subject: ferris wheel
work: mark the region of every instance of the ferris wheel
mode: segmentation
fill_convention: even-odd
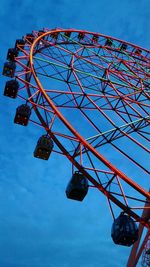
[[[131,267],[135,266],[144,248],[149,241],[150,217],[149,169],[150,141],[150,51],[124,41],[108,36],[83,30],[57,28],[52,30],[46,28],[28,33],[21,39],[16,40],[14,48],[8,49],[7,60],[4,64],[3,75],[12,78],[5,83],[4,95],[13,98],[19,97],[20,103],[16,110],[14,122],[25,126],[32,123],[43,128],[43,135],[39,138],[33,156],[47,161],[51,153],[57,153],[68,158],[72,166],[71,173],[72,177],[66,188],[66,196],[70,199],[81,201],[85,198],[89,190],[97,190],[105,196],[113,219],[112,231],[111,235],[114,243],[126,246],[133,246],[127,266]],[[147,233],[138,252],[143,229],[147,229]]]

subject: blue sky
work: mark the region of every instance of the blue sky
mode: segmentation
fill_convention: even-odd
[[[61,160],[57,155],[52,155],[48,162],[43,161],[33,158],[32,154],[37,140],[41,133],[39,129],[32,125],[26,128],[19,126],[13,125],[13,118],[15,113],[16,103],[10,99],[1,96],[0,115],[0,131],[1,135],[0,144],[1,149],[0,156],[0,266],[7,267],[73,267],[77,266],[82,267],[124,267],[131,249],[115,246],[112,242],[110,235],[112,220],[108,210],[105,198],[98,192],[94,190],[90,192],[82,204],[67,200],[64,193],[66,185],[70,176],[70,163],[65,159]],[[16,39],[21,37],[29,32],[47,27],[51,29],[56,27],[81,29],[98,32],[131,42],[149,49],[150,39],[150,5],[149,0],[125,0],[103,1],[99,0],[91,1],[87,0],[81,1],[57,0],[37,1],[25,0],[7,1],[1,0],[0,18],[1,28],[1,57],[0,62],[2,67],[6,57],[7,49],[13,46]],[[5,77],[1,77],[1,90],[3,91],[6,79]]]

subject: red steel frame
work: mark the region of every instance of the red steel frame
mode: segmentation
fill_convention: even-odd
[[[108,160],[100,151],[104,145],[110,145],[119,156],[124,158],[133,165],[136,171],[136,177],[140,169],[139,175],[149,175],[150,173],[146,167],[140,163],[123,148],[120,148],[117,142],[124,138],[142,151],[148,156],[150,151],[148,147],[149,141],[148,134],[150,102],[149,103],[150,77],[149,71],[150,65],[150,51],[112,37],[86,31],[78,31],[73,29],[65,30],[59,28],[54,30],[44,29],[45,32],[39,36],[37,31],[33,31],[34,39],[33,44],[26,40],[25,49],[19,48],[22,55],[15,58],[19,69],[16,73],[16,77],[23,85],[19,91],[18,97],[31,104],[38,118],[39,122],[34,118],[30,120],[37,125],[44,127],[47,133],[51,136],[55,143],[57,148],[53,151],[64,155],[71,161],[72,165],[85,175],[90,183],[90,187],[96,188],[106,196],[113,218],[115,218],[114,204],[126,213],[134,218],[139,224],[141,236],[144,226],[149,230],[150,193],[142,186],[138,182],[131,178]],[[86,126],[92,133],[90,137],[85,136],[80,133],[73,124],[73,118],[68,120],[62,111],[68,111],[69,109],[70,114],[78,112],[77,119],[83,117],[86,122]],[[130,259],[127,266],[132,267],[138,249],[133,249]],[[96,120],[91,115],[99,116],[104,122],[105,129],[99,127]],[[138,256],[138,259],[141,253],[149,235],[147,235]],[[56,82],[49,89],[49,82],[50,78]],[[62,89],[56,86],[58,82],[63,83]],[[121,44],[126,44],[129,48],[121,49]],[[106,40],[111,40],[114,45],[108,45]],[[88,163],[84,164],[84,157]],[[70,33],[74,37],[66,35]],[[136,206],[132,205],[136,202]]]
[[[147,257],[146,253],[149,247],[150,250],[149,242],[150,234],[149,228],[141,245],[140,243],[142,236],[144,228],[145,227],[141,224],[139,224],[139,238],[138,240],[133,246],[128,260],[127,267],[135,267],[137,264],[142,253],[143,252],[142,266],[145,267],[147,267]],[[150,213],[149,209],[144,209],[143,212],[142,217],[145,218],[150,218]],[[147,204],[144,206],[148,206],[148,204]],[[139,247],[140,244],[140,249]],[[148,203],[148,201],[146,202]]]
[[[142,258],[142,265],[140,266],[145,267],[149,267],[150,265],[150,233],[148,233],[147,236],[147,243],[146,241],[145,245]]]

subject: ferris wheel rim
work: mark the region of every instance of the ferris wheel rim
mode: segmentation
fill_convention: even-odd
[[[40,81],[36,75],[35,71],[34,71],[33,56],[32,58],[34,48],[37,42],[41,40],[39,39],[42,38],[47,35],[51,33],[53,31],[50,31],[43,34],[43,35],[36,38],[36,39],[31,46],[30,55],[30,64],[32,71],[32,75],[33,73],[34,78],[36,81],[43,95],[44,94],[46,96],[47,96],[44,90],[44,89],[41,84]],[[57,107],[54,108],[54,106],[52,104],[52,103],[49,102],[49,104],[53,106],[53,107],[56,113],[58,114],[59,112],[57,111]],[[149,196],[148,192],[145,191],[143,191],[145,196],[145,197],[149,197]],[[59,32],[63,31],[63,32],[67,30],[62,29],[64,30],[60,29],[62,30],[56,30]],[[75,128],[74,130],[73,128],[73,132],[76,134]],[[81,136],[81,139],[79,140],[81,140],[85,139]],[[79,134],[77,135],[78,139],[80,137]],[[73,31],[78,32],[80,31],[75,30]],[[83,32],[82,29],[80,32]],[[69,128],[70,130],[70,126],[69,124]],[[70,31],[72,31],[71,28]],[[63,117],[61,116],[60,116],[61,118]],[[63,121],[64,123],[64,118]],[[71,128],[72,130],[72,125]],[[93,151],[93,146],[92,149]],[[88,31],[87,33],[89,33]],[[146,192],[146,194],[144,193]],[[68,126],[68,123],[67,124]]]
[[[82,30],[68,29],[57,29],[53,30],[48,30],[50,31],[45,30],[45,32],[39,35],[38,32],[33,32],[32,37],[34,38],[30,41],[26,40],[26,51],[23,52],[27,60],[26,66],[19,61],[19,57],[16,63],[20,63],[24,70],[25,80],[21,79],[20,75],[15,77],[26,85],[25,86],[28,93],[28,97],[22,99],[26,100],[26,105],[29,101],[38,118],[41,123],[41,126],[44,127],[47,132],[52,138],[62,153],[59,154],[65,154],[68,158],[77,169],[82,171],[95,186],[97,188],[107,197],[108,203],[110,199],[113,202],[125,212],[130,215],[136,220],[142,223],[147,227],[149,227],[148,223],[137,215],[134,211],[136,207],[128,205],[128,198],[131,199],[138,200],[145,203],[143,197],[150,197],[147,191],[136,183],[127,176],[107,160],[107,157],[102,156],[96,149],[96,145],[94,148],[92,142],[88,143],[88,137],[87,139],[80,134],[69,122],[58,109],[57,104],[55,106],[55,102],[53,102],[53,98],[51,99],[46,92],[41,82],[41,81],[36,73],[36,65],[34,69],[33,57],[36,61],[36,56],[34,57],[35,54],[39,52],[43,49],[52,45],[51,40],[53,40],[53,45],[57,44],[57,40],[51,36],[51,33],[58,33],[62,32],[63,38],[59,40],[64,40],[65,33],[69,32],[70,33],[74,32],[78,34],[79,33],[90,34],[84,41],[85,45],[87,39],[87,48],[89,41],[91,44],[92,39],[91,34],[95,34],[104,37],[101,42],[104,42],[104,46],[97,42],[97,47],[101,46],[103,50],[105,46],[105,38],[110,38],[115,41],[115,38],[104,35]],[[41,104],[43,106],[43,110],[45,110],[45,101],[38,105],[38,101],[34,103],[34,99],[32,98],[32,94],[30,91],[30,84],[32,88],[32,82],[30,82],[30,79],[33,79],[35,83],[35,90],[39,91],[40,95],[47,101],[48,105],[54,112],[60,120],[75,137],[78,143],[76,144],[82,144],[82,146],[88,147],[88,151],[93,153],[94,156],[91,160],[93,161],[95,155],[98,159],[100,163],[100,160],[105,166],[105,170],[101,170],[97,169],[95,172],[93,166],[91,170],[86,166],[82,167],[82,162],[79,163],[74,157],[78,157],[78,154],[71,154],[70,150],[66,150],[63,143],[61,144],[57,138],[57,132],[51,132],[50,128],[48,128],[46,124],[46,114],[42,113],[39,109]],[[125,195],[122,190],[121,185],[119,181],[120,178],[127,184],[141,194],[141,199],[140,197],[136,199],[130,197],[127,193]],[[95,176],[97,175],[97,180],[101,183],[100,179],[98,177],[101,171],[105,177],[107,181],[102,182],[102,185],[96,182],[92,173],[91,177],[90,171],[94,171]],[[116,182],[120,188],[120,194],[117,194],[117,190],[113,192],[109,187],[107,191],[107,187],[111,183],[115,185],[114,178],[115,177]],[[76,39],[80,35],[73,35],[73,39],[75,37],[75,42],[80,45],[82,45],[82,41],[78,43]],[[50,36],[50,39],[46,38],[47,42],[47,46],[45,46],[44,41],[45,35]],[[114,47],[120,49],[120,43],[114,43]],[[134,45],[133,48],[129,48],[129,54],[134,49],[138,47]],[[123,41],[116,39],[117,41],[128,44],[128,42]],[[148,122],[143,123],[143,127],[146,127],[148,124]],[[94,40],[91,46],[95,47],[95,41]],[[123,197],[121,201],[119,201],[119,197]],[[144,172],[144,166],[138,166],[143,168],[142,169]],[[138,210],[142,209],[142,207],[137,207]],[[68,36],[65,42],[67,45]],[[121,50],[116,50],[117,54]],[[132,163],[136,163],[133,158]],[[107,172],[108,167],[111,172]],[[90,120],[87,115],[88,123]],[[69,143],[69,134],[67,140]],[[109,173],[109,178],[107,177],[107,173]],[[68,47],[65,51],[69,51]],[[80,152],[84,154],[84,150]],[[124,56],[120,55],[121,59]],[[112,55],[113,53],[115,50],[112,50]],[[118,129],[117,125],[114,126]],[[140,60],[140,57],[136,59]],[[144,114],[147,114],[146,110]],[[82,111],[80,115],[83,115]],[[39,124],[35,122],[37,126]],[[88,169],[90,173],[88,175]],[[110,202],[109,206],[111,210]],[[107,185],[105,189],[105,184]],[[110,89],[113,90],[113,87]],[[97,105],[94,106],[97,108]],[[127,158],[130,160],[130,157]],[[128,58],[124,60],[128,60]],[[89,104],[91,100],[90,98]],[[54,151],[58,153],[60,152]],[[109,54],[108,57],[109,60]],[[108,49],[109,51],[109,46]],[[146,58],[146,53],[145,56]],[[145,89],[145,84],[144,87]],[[33,88],[34,90],[34,85]],[[130,111],[129,114],[130,116]],[[67,134],[66,137],[67,139]],[[107,137],[106,140],[107,142]],[[78,152],[78,147],[77,150]],[[87,153],[88,156],[88,152]]]
[[[123,174],[124,179],[127,183],[130,183],[130,181],[126,175],[124,175],[121,171],[117,172],[117,168],[114,166],[99,153],[79,134],[65,118],[54,104],[49,98],[45,92],[45,91],[40,81],[37,76],[34,68],[33,59],[33,51],[36,44],[41,38],[45,36],[50,34],[53,31],[49,31],[38,37],[36,39],[33,43],[30,50],[30,64],[34,78],[36,81],[36,82],[41,90],[42,93],[47,100],[49,104],[61,120],[71,131],[80,141],[82,144],[89,148],[90,152],[91,151],[113,171],[115,172],[113,173],[117,173],[122,175]],[[145,190],[141,190],[141,188],[137,185],[134,187],[141,192],[147,199],[150,195],[149,192]],[[66,31],[65,29],[61,30],[54,30],[54,32],[57,32]],[[82,30],[73,30],[74,32],[82,32]],[[85,31],[85,33],[90,33],[91,35],[91,32]],[[133,186],[134,186],[134,182],[130,184]],[[73,31],[72,30],[71,28],[69,31]]]

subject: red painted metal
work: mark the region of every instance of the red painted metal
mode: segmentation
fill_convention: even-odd
[[[136,261],[135,259],[134,267],[136,267],[142,253],[147,243],[150,236],[150,231],[147,231],[147,233],[145,237],[139,250],[137,255],[136,256]],[[149,264],[150,262],[148,262],[148,266]]]
[[[127,267],[136,267],[137,263],[138,263],[139,259],[140,258],[145,247],[145,245],[147,250],[147,246],[146,245],[150,237],[150,231],[148,230],[141,244],[142,237],[144,236],[143,230],[144,232],[144,225],[140,224],[139,225],[139,236],[138,240],[133,246],[128,260]],[[144,209],[142,214],[142,218],[147,218],[149,221],[150,217],[149,199],[147,199],[147,201],[145,205],[145,209]],[[142,267],[143,266],[147,267],[147,265],[144,265],[144,258]],[[139,247],[140,245],[140,249]]]
[[[142,258],[141,266],[144,267],[149,267],[150,265],[150,232],[146,243],[144,249],[143,253]]]

